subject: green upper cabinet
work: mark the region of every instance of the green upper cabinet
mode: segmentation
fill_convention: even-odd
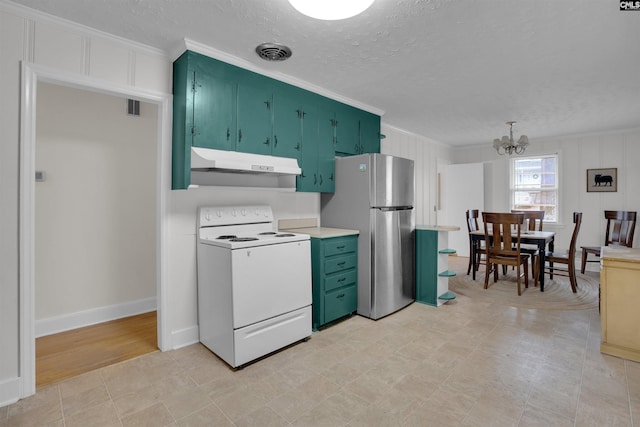
[[[336,102],[333,106],[335,115],[335,152],[341,155],[350,155],[359,154],[359,110],[350,106]]]
[[[302,136],[301,141],[302,145],[301,164],[302,173],[297,179],[297,191],[308,192],[334,192],[334,175],[335,167],[333,138],[334,132],[332,113],[326,108],[324,100],[316,94],[310,94],[303,98],[303,102],[300,106],[301,110]]]
[[[236,147],[237,151],[259,154],[271,155],[273,140],[273,99],[272,86],[268,78],[248,71],[240,74],[240,80],[238,84],[237,129],[237,142]]]
[[[274,84],[273,103],[273,136],[272,155],[282,157],[286,157],[300,159],[302,144],[302,108],[297,89],[289,85],[279,82]]]
[[[359,154],[363,152],[379,152],[380,117],[308,91],[191,51],[186,51],[173,64],[173,112],[172,189],[187,189],[190,183],[191,146],[293,158],[297,159],[304,173],[297,180],[297,190],[311,192],[334,192],[334,156]]]
[[[360,128],[360,153],[380,153],[380,140],[381,136],[380,121],[380,117],[374,114],[363,111],[359,111],[360,119],[359,118]]]
[[[228,79],[211,64],[211,60],[205,57],[205,61],[199,58],[194,62],[192,99],[193,123],[193,146],[225,150],[235,150],[236,144],[235,134],[236,130],[236,98],[237,84]]]

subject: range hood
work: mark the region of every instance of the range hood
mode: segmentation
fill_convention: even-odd
[[[212,149],[197,147],[191,147],[191,187],[204,185],[213,186],[278,189],[288,191],[295,191],[296,183],[295,176],[301,174],[301,170],[296,159],[281,157]]]

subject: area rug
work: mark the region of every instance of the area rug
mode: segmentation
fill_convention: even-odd
[[[456,276],[449,279],[449,290],[459,295],[463,295],[470,298],[518,308],[553,310],[580,310],[597,308],[599,296],[599,273],[593,272],[577,273],[577,294],[572,292],[568,277],[555,275],[552,281],[547,274],[545,278],[545,292],[540,292],[540,287],[533,287],[533,279],[530,279],[529,288],[525,288],[522,282],[522,295],[518,296],[515,270],[509,268],[506,277],[500,271],[499,280],[494,284],[492,275],[489,279],[488,289],[484,289],[485,266],[481,265],[474,282],[471,274],[467,275],[468,258],[464,257],[450,256],[449,261],[449,270],[456,271]]]

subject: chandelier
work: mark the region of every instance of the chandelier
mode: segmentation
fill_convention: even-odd
[[[316,19],[325,20],[339,20],[349,18],[359,14],[368,8],[375,0],[289,0],[289,3],[296,9],[303,14]]]
[[[509,121],[505,123],[510,126],[509,132],[509,136],[504,136],[500,139],[496,138],[493,142],[493,148],[501,155],[523,154],[525,150],[529,143],[528,137],[525,135],[520,136],[517,142],[514,141],[512,128],[515,121]]]

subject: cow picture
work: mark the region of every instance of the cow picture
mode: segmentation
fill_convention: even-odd
[[[617,192],[617,168],[608,168],[606,169],[587,169],[587,192]]]
[[[596,174],[594,179],[595,183],[594,185],[597,186],[605,185],[612,186],[613,182],[613,179],[611,175],[606,175]]]

